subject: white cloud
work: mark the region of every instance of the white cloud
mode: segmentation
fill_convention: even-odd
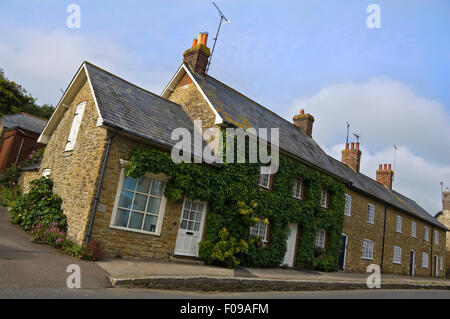
[[[361,134],[361,143],[368,146],[373,150],[379,150],[389,147],[393,148],[394,144],[407,146],[415,153],[429,160],[443,164],[449,162],[450,154],[450,116],[439,102],[419,96],[409,87],[402,83],[386,78],[378,78],[360,83],[343,83],[329,86],[322,89],[315,95],[297,101],[291,113],[297,113],[299,106],[304,107],[306,111],[314,115],[315,119],[313,136],[316,140],[325,145],[345,142],[346,130],[346,121],[350,122],[350,133],[355,132]]]
[[[37,99],[39,104],[49,103],[56,104],[61,96],[60,88],[65,90],[81,63],[86,60],[145,88],[156,93],[160,93],[164,86],[164,80],[170,79],[170,74],[157,69],[151,70],[142,66],[140,56],[102,35],[91,35],[87,36],[67,30],[54,30],[50,31],[25,29],[18,29],[5,34],[0,44],[0,67],[4,69],[6,76],[10,79],[20,84]]]
[[[350,133],[356,132],[361,134],[361,148],[363,153],[361,161],[361,172],[375,179],[375,171],[381,163],[393,163],[394,155],[393,145],[397,144],[397,149],[394,189],[414,200],[432,214],[442,209],[440,190],[440,180],[450,186],[450,117],[440,103],[417,95],[410,87],[387,78],[377,78],[361,83],[343,83],[329,86],[322,89],[315,95],[297,100],[291,114],[298,113],[299,105],[315,117],[313,137],[332,156],[340,161],[346,134],[346,120],[350,123]]]

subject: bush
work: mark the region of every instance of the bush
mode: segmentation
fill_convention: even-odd
[[[0,206],[8,207],[12,205],[14,201],[16,201],[21,195],[22,194],[20,188],[17,186],[8,187],[4,186],[0,186]]]
[[[66,218],[61,209],[62,198],[52,192],[53,183],[50,179],[43,177],[30,182],[30,189],[28,193],[21,196],[12,204],[10,211],[12,222],[21,225],[26,230],[30,230],[39,224],[43,224],[47,226],[53,225],[59,229],[65,230],[67,225]]]
[[[39,223],[33,228],[31,232],[32,236],[30,240],[31,242],[48,244],[54,246],[63,252],[73,257],[90,260],[94,260],[94,255],[90,248],[78,245],[69,237],[67,233],[57,228],[57,225],[54,221],[50,224],[43,224]]]
[[[4,174],[0,179],[0,185],[12,188],[13,186],[17,185],[18,179],[20,175],[20,173],[15,165],[13,163],[13,165],[5,170]]]
[[[236,238],[230,236],[226,228],[224,228],[219,231],[219,240],[214,243],[208,240],[200,243],[199,253],[199,257],[203,260],[208,264],[213,264],[225,266],[229,268],[233,268],[239,266],[240,262],[238,258],[239,254],[246,254],[248,251],[248,244],[243,240],[238,241]]]

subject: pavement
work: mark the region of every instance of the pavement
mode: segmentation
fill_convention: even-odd
[[[201,262],[178,258],[170,261],[111,258],[96,262],[80,260],[61,253],[51,246],[31,243],[29,241],[30,236],[19,227],[10,223],[8,210],[0,206],[0,298],[12,298],[20,296],[35,296],[47,292],[57,297],[72,296],[86,297],[92,295],[103,297],[115,295],[110,291],[121,288],[173,289],[180,291],[205,291],[218,293],[228,291],[233,292],[294,291],[364,289],[368,290],[366,283],[368,274],[347,273],[343,272],[329,273],[313,271],[300,271],[280,268],[272,269],[246,268],[230,269],[205,265]],[[450,280],[422,277],[414,277],[391,275],[382,275],[381,282],[382,288],[409,289],[450,290]],[[80,265],[81,272],[81,289],[68,289],[66,283],[68,276],[67,267],[72,264]],[[126,289],[120,291],[131,291]]]

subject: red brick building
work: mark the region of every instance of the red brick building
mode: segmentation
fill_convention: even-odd
[[[3,116],[0,120],[0,175],[4,173],[5,170],[13,164],[17,165],[24,160],[34,151],[44,146],[36,141],[47,123],[47,120],[25,113],[16,114]]]

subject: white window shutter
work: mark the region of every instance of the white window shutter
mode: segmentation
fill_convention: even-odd
[[[81,123],[85,108],[86,104],[86,102],[81,102],[83,103],[78,104],[76,108],[75,115],[74,115],[68,138],[65,149],[65,151],[70,151],[74,149],[78,133]]]

